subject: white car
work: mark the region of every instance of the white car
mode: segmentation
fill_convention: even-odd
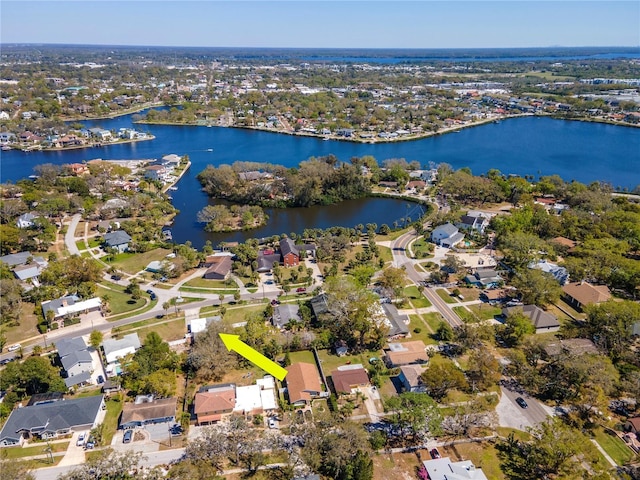
[[[277,426],[276,422],[274,418],[269,418],[268,421],[268,425],[270,429],[274,429],[278,427]]]
[[[84,446],[86,434],[83,432],[84,433],[80,433],[76,443],[77,446],[80,447]]]
[[[21,344],[18,343],[18,344],[11,345],[8,349],[9,352],[13,352],[19,350],[21,347],[22,349]]]

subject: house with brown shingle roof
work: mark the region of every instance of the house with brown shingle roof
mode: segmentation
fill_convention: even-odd
[[[572,283],[569,283],[562,287],[566,301],[573,307],[582,311],[582,307],[588,305],[596,304],[608,301],[611,297],[610,291],[608,287],[604,285],[594,286],[587,282],[576,282]]]
[[[229,256],[216,256],[218,257],[213,257],[209,263],[209,267],[204,274],[203,278],[207,279],[222,280],[226,280],[231,272],[233,262]]]
[[[198,425],[206,425],[220,421],[224,416],[232,413],[236,403],[236,388],[234,384],[223,384],[219,385],[202,387],[195,396],[194,407],[194,414],[196,415]]]
[[[307,405],[311,403],[312,398],[321,396],[322,390],[319,373],[315,365],[308,363],[299,362],[291,365],[286,369],[288,373],[285,379],[287,387],[287,391],[290,404],[295,405]]]
[[[556,244],[562,247],[566,247],[568,252],[570,252],[577,246],[577,242],[573,240],[569,239],[565,237],[560,236],[552,239],[551,241]]]
[[[389,343],[389,349],[386,353],[385,359],[387,364],[391,367],[413,364],[423,364],[429,362],[429,357],[426,351],[426,346],[422,340],[399,343]]]
[[[365,387],[370,385],[368,374],[361,364],[354,364],[352,365],[345,365],[339,367],[331,373],[332,380],[337,394],[350,394],[355,392],[358,388]]]
[[[120,421],[120,428],[125,429],[133,428],[151,424],[170,422],[174,422],[176,413],[176,397],[160,399],[154,399],[153,396],[138,396],[134,403],[124,403]]]

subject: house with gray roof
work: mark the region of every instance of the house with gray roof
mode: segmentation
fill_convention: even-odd
[[[501,276],[497,272],[497,271],[491,268],[479,268],[471,275],[465,276],[465,282],[482,287],[494,286],[499,284],[504,281]]]
[[[299,306],[296,304],[283,304],[277,305],[274,309],[272,319],[272,324],[278,328],[283,329],[292,321],[296,322],[300,322],[302,320],[299,316]]]
[[[116,231],[110,232],[104,235],[104,241],[106,246],[108,247],[117,249],[120,254],[128,250],[128,245],[133,239],[125,231],[121,230]]]
[[[450,223],[446,223],[435,228],[431,234],[431,240],[438,245],[448,248],[454,247],[457,244],[464,239],[464,234],[460,232],[457,227]]]
[[[40,217],[38,215],[30,213],[26,213],[20,216],[19,216],[16,222],[17,227],[21,229],[29,228],[34,226],[34,220]]]
[[[491,215],[479,211],[471,210],[466,214],[462,216],[460,222],[456,225],[460,228],[464,230],[474,230],[480,233],[484,233],[485,228],[488,226],[491,218]]]
[[[322,314],[329,312],[329,309],[327,299],[327,294],[323,293],[318,295],[310,300],[311,308],[315,316],[318,320]]]
[[[503,308],[502,313],[504,317],[519,312],[531,320],[536,329],[536,333],[542,333],[559,331],[560,323],[556,317],[550,313],[547,312],[535,305],[526,305],[522,306],[516,306]]]
[[[390,337],[403,337],[409,335],[409,330],[408,325],[410,321],[408,315],[399,313],[395,305],[388,303],[383,303],[382,308],[388,321],[390,327],[387,336]]]
[[[107,363],[111,363],[115,362],[120,358],[122,358],[129,354],[133,354],[142,347],[137,333],[132,333],[124,336],[120,339],[111,338],[103,341],[102,345],[105,357]]]
[[[18,253],[5,255],[0,257],[0,262],[4,263],[10,267],[13,267],[26,264],[29,258],[34,258],[31,252],[27,251],[23,251]]]
[[[62,338],[56,345],[59,357],[67,378],[65,384],[69,380],[72,386],[88,382],[90,375],[93,370],[93,360],[82,337],[76,337],[69,339]],[[71,378],[79,375],[83,375],[83,380],[78,379],[70,380]]]
[[[90,311],[96,311],[100,309],[101,305],[101,299],[96,297],[82,301],[77,295],[69,295],[60,298],[42,302],[43,315],[46,320],[47,316],[47,312],[52,311],[54,316],[54,320],[64,317],[67,315],[86,313]]]
[[[566,268],[557,265],[550,262],[546,260],[540,260],[537,262],[532,262],[527,266],[532,269],[537,269],[542,271],[554,277],[554,278],[560,285],[564,285],[568,282],[569,278],[569,274]]]
[[[77,431],[89,430],[97,426],[99,412],[105,406],[103,396],[92,396],[70,400],[63,400],[20,408],[13,410],[0,432],[0,446],[7,446],[22,445],[25,440],[32,439],[51,439]]]

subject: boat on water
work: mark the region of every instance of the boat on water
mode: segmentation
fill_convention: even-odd
[[[172,186],[173,187],[169,187],[169,190],[173,191],[177,191],[178,189],[178,187]]]
[[[213,150],[214,149],[210,148],[206,150],[208,152],[212,152]]]

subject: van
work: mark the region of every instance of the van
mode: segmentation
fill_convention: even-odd
[[[123,437],[123,443],[130,443],[132,439],[133,430],[126,430]]]

